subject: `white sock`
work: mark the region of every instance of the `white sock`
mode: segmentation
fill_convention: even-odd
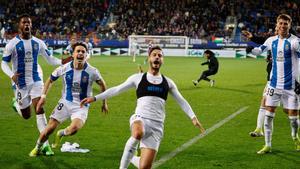
[[[272,113],[268,111],[266,111],[265,114],[264,127],[265,141],[265,145],[271,147],[272,136],[273,128],[273,120],[275,116],[275,113]]]
[[[132,160],[131,161],[131,162],[135,167],[139,168],[140,158],[139,156],[133,156]]]
[[[120,164],[120,169],[127,169],[133,156],[134,156],[135,151],[137,150],[137,146],[139,142],[140,141],[134,138],[135,137],[130,137],[127,142],[124,149]]]
[[[264,106],[263,108],[262,105],[259,110],[258,116],[257,119],[257,127],[255,128],[259,129],[262,129],[263,127],[265,115],[266,110]]]
[[[41,114],[38,114],[36,115],[37,127],[40,133],[46,128],[47,124],[47,120],[45,114],[45,113]],[[48,140],[43,143],[45,144],[49,144]]]
[[[290,123],[291,129],[291,135],[293,139],[296,139],[298,135],[299,121],[299,116],[289,116]]]

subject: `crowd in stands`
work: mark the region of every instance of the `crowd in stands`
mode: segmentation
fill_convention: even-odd
[[[75,33],[79,33],[83,36],[87,36],[89,33],[94,32],[100,30],[101,25],[101,21],[106,17],[105,14],[108,8],[109,2],[108,0],[21,0],[6,0],[0,2],[0,30],[4,27],[8,35],[13,34],[17,32],[17,27],[18,15],[26,13],[32,16],[34,34],[41,38],[69,38]]]
[[[69,38],[74,35],[78,36],[97,36],[98,39],[112,39],[121,40],[126,39],[130,34],[147,35],[182,35],[202,39],[210,40],[214,37],[231,37],[234,30],[233,28],[226,29],[226,19],[230,16],[234,16],[239,26],[247,29],[257,35],[267,35],[274,30],[276,18],[281,13],[288,13],[293,19],[293,28],[299,36],[300,28],[300,10],[298,7],[300,4],[300,0],[255,0],[251,1],[239,0],[213,0],[209,1],[205,0],[109,0],[24,0],[20,3],[18,0],[0,1],[0,30],[5,28],[7,36],[17,32],[16,28],[17,16],[22,13],[29,13],[33,18],[34,34],[41,38],[58,38],[60,39]],[[109,20],[115,24],[101,24],[104,19]]]
[[[231,36],[232,30],[225,27],[227,16],[235,16],[237,20],[237,24],[241,25],[257,35],[268,35],[270,30],[274,31],[276,17],[281,13],[288,13],[293,19],[293,26],[294,30],[298,30],[297,26],[300,26],[300,11],[298,7],[300,5],[300,1],[262,0],[247,1],[243,0],[213,0],[209,1],[205,0],[185,0],[181,1],[173,0],[155,0],[147,1],[123,0],[114,8],[114,14],[118,16],[116,28],[116,31],[124,38],[131,34],[169,35],[183,35],[195,38],[210,39],[213,37],[222,37]]]

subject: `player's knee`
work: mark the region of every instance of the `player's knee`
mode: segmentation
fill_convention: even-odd
[[[143,135],[143,131],[141,130],[136,130],[132,131],[132,136],[137,139],[140,140],[141,140],[141,139]]]
[[[24,119],[28,119],[32,116],[31,115],[30,109],[26,108],[27,109],[23,109],[21,110],[22,114],[22,116]]]

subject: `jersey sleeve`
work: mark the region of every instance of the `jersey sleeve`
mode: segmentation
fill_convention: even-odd
[[[59,77],[63,75],[65,71],[64,70],[66,69],[65,66],[61,66],[57,68],[52,72],[51,76],[50,74],[50,78],[52,81],[56,81]]]
[[[266,50],[270,50],[270,48],[271,38],[268,38],[264,43],[264,44],[260,46],[253,49],[252,52],[253,55],[260,55],[262,53],[268,51]]]
[[[95,96],[96,100],[102,100],[110,98],[119,94],[131,88],[135,87],[136,81],[140,80],[139,79],[139,77],[136,73],[135,75],[130,76],[126,81],[119,85],[108,89],[106,90],[102,93]]]
[[[293,47],[296,53],[296,55],[299,59],[300,57],[300,40],[298,37],[297,40],[295,40],[294,44],[293,42]]]
[[[13,53],[14,48],[13,47],[12,43],[8,43],[8,45],[7,43],[3,52],[3,54],[2,61],[9,62],[11,61]]]
[[[170,93],[179,105],[181,108],[190,119],[193,119],[195,116],[195,114],[192,109],[188,102],[186,101],[177,88],[176,84],[170,79],[168,77],[169,91]]]
[[[49,64],[54,65],[61,65],[62,61],[61,63],[61,60],[53,56],[49,50],[48,49],[45,43],[41,40],[40,41],[41,46],[40,50],[40,54],[46,59]]]
[[[98,69],[95,68],[94,70],[95,72],[93,77],[93,81],[103,80],[101,79],[103,79]]]

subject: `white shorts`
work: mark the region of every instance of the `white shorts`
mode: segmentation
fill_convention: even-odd
[[[270,83],[270,81],[268,81],[265,86],[263,93],[263,97],[266,97],[267,95],[268,87]]]
[[[143,124],[143,132],[144,134],[140,142],[140,147],[143,148],[148,148],[153,149],[157,151],[160,145],[160,143],[163,137],[163,132],[164,124],[161,122],[156,121],[149,119],[144,118],[139,115],[135,114],[133,114],[130,119],[130,129],[132,128],[132,124],[136,121],[141,121]]]
[[[277,107],[280,103],[281,102],[283,106],[283,108],[291,110],[298,110],[299,104],[298,100],[299,100],[298,96],[294,91],[294,90],[277,89],[270,86],[269,86],[267,90],[266,102],[266,106],[268,106]]]
[[[20,109],[24,109],[30,106],[32,102],[32,99],[36,98],[41,96],[44,86],[42,82],[36,82],[34,83],[26,86],[21,89],[19,89],[16,85],[16,91],[15,96],[19,105]]]
[[[67,119],[71,117],[71,121],[72,120],[76,118],[82,120],[82,121],[84,124],[88,116],[88,107],[84,106],[81,108],[79,103],[75,103],[68,101],[64,99],[60,99],[57,105],[53,111],[50,117],[56,120],[61,123]]]

